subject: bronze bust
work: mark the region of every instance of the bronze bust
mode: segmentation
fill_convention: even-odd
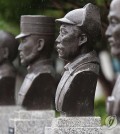
[[[14,35],[5,31],[0,31],[0,105],[14,105],[15,103],[15,90],[16,74],[16,70],[12,63],[13,61],[17,56],[18,50],[17,51],[18,47],[18,41],[16,40]]]
[[[76,9],[67,13],[63,18],[59,19],[55,21],[61,24],[60,29],[60,33],[56,40],[56,42],[57,46],[56,46],[58,53],[59,57],[67,61],[68,63],[64,68],[65,70],[57,88],[55,100],[56,108],[60,113],[66,116],[89,116],[93,115],[94,107],[94,98],[97,80],[98,75],[99,71],[99,60],[98,60],[96,52],[94,51],[92,46],[100,36],[100,23],[100,16],[98,8],[90,3],[88,4],[82,8],[78,9]]]
[[[106,35],[111,48],[111,54],[115,56],[119,59],[120,59],[120,0],[113,0],[111,3],[110,7],[109,16],[108,14],[109,25],[106,31]],[[120,116],[120,93],[119,95],[120,91],[120,76],[119,74],[115,85],[111,96],[109,98],[108,96],[107,105],[107,111],[109,115],[115,115]]]
[[[55,87],[55,81],[51,73],[52,69],[52,66],[50,58],[54,44],[54,29],[55,23],[53,18],[39,15],[24,15],[22,16],[21,17],[21,33],[15,38],[20,39],[21,39],[21,42],[18,49],[22,65],[25,65],[27,68],[28,74],[27,74],[21,87],[18,96],[18,105],[21,105],[27,109],[30,110],[52,109],[53,97],[53,95]]]

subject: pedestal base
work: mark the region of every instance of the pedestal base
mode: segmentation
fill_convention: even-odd
[[[47,128],[46,126],[45,133],[46,134],[102,134],[101,125],[101,119],[98,117],[61,117],[54,119],[52,123],[52,127],[50,128],[51,127]]]
[[[55,118],[55,112],[52,110],[48,110],[43,111],[20,111],[15,113],[15,118],[10,120],[9,134],[44,134],[44,131],[45,127],[51,127],[52,120]]]
[[[13,115],[13,112],[17,110],[20,110],[21,108],[22,107],[14,106],[0,106],[0,134],[8,134],[9,121],[9,117],[10,119]]]

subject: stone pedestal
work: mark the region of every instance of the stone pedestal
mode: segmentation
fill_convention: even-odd
[[[55,118],[55,112],[52,110],[48,110],[43,111],[23,111],[15,112],[15,116],[14,119],[10,119],[9,130],[9,134],[44,134],[44,131],[45,127],[51,127],[52,120]]]
[[[9,121],[9,117],[10,119],[13,115],[14,111],[22,109],[20,108],[22,107],[14,106],[0,106],[0,134],[8,134]]]
[[[98,117],[61,117],[54,119],[52,123],[52,127],[51,128],[49,127],[50,128],[46,127],[45,130],[45,134],[102,134],[101,125],[101,119]]]

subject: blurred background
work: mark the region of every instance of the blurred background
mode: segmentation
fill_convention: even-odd
[[[0,29],[3,30],[13,33],[15,35],[19,34],[20,30],[19,26],[20,24],[20,16],[23,15],[42,15],[51,16],[55,18],[59,18],[64,16],[65,14],[71,10],[82,7],[86,4],[88,3],[92,3],[96,5],[100,8],[101,17],[102,25],[102,38],[95,43],[97,44],[93,44],[95,49],[97,52],[100,59],[101,66],[100,71],[99,79],[98,80],[96,93],[95,98],[95,115],[97,116],[101,116],[102,118],[102,122],[104,125],[104,121],[107,116],[105,104],[107,96],[110,96],[117,76],[120,71],[120,64],[118,60],[110,54],[109,47],[105,36],[105,32],[108,25],[107,16],[109,11],[109,7],[111,0],[64,0],[14,0],[0,0]],[[52,57],[54,66],[56,71],[55,76],[57,81],[59,81],[61,74],[63,70],[64,62],[57,57],[57,53],[55,49]],[[16,67],[18,71],[18,77],[17,82],[16,91],[18,91],[20,87],[26,73],[26,69],[24,67],[20,66],[19,58],[18,58],[13,62]],[[56,38],[58,34],[59,27],[56,26]]]

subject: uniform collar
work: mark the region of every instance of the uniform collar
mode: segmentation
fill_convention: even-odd
[[[43,71],[48,69],[48,66],[52,65],[51,64],[51,60],[50,59],[47,59],[43,60],[39,60],[33,64],[28,66],[27,69],[28,73],[31,73],[41,71],[39,70]]]
[[[83,65],[87,63],[94,62],[98,64],[99,64],[99,60],[95,51],[94,50],[90,52],[89,53],[77,56],[72,62],[70,62],[66,65],[65,65],[64,69],[67,70],[69,70],[70,74],[79,66]]]

